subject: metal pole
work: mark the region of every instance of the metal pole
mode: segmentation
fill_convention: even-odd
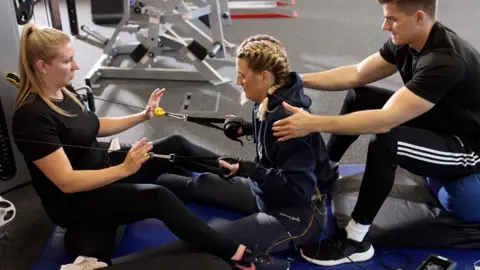
[[[59,0],[44,0],[47,1],[47,2],[49,9],[50,16],[52,24],[52,27],[61,31],[63,30],[61,18],[59,3]]]
[[[71,33],[74,36],[78,36],[79,34],[79,30],[77,14],[76,5],[76,0],[66,0],[67,9],[68,13],[69,20]]]

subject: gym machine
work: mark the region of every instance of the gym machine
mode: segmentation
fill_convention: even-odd
[[[0,32],[4,38],[0,45],[0,50],[2,58],[0,69],[1,74],[4,79],[0,79],[0,195],[31,182],[31,176],[23,157],[12,138],[11,129],[13,114],[13,106],[19,82],[19,78],[15,73],[18,69],[18,60],[20,41],[20,26],[28,23],[31,19],[33,15],[33,7],[39,0],[10,0],[6,1],[0,1]],[[13,203],[0,196],[0,239],[4,239],[8,236],[5,230],[5,225],[11,222],[16,217],[16,209]],[[84,87],[74,90],[70,88],[68,89],[75,93],[80,90],[88,90],[86,95],[76,95],[82,100],[87,101],[93,112],[95,109],[93,102],[93,96],[91,91],[88,87]],[[53,0],[58,5],[58,0]],[[55,21],[58,27],[59,21]]]
[[[111,0],[107,1],[103,0],[90,0],[90,4],[92,20],[95,24],[100,25],[115,25],[120,22],[123,15],[124,10],[123,4],[123,0]]]
[[[78,22],[76,7],[76,0],[65,0],[69,22],[70,30],[71,35],[77,39],[90,44],[99,48],[103,49],[108,42],[108,39],[104,38],[101,34],[85,26],[79,27]],[[49,13],[50,22],[53,28],[58,30],[63,31],[63,27],[61,17],[60,9],[59,0],[44,0],[48,8],[47,12]],[[28,0],[22,0],[25,1],[30,1]],[[82,29],[83,33],[80,32]]]
[[[90,70],[85,79],[86,85],[92,87],[100,79],[132,79],[194,81],[207,81],[214,85],[232,81],[224,77],[205,60],[206,57],[221,59],[225,57],[226,49],[236,47],[224,39],[223,26],[232,25],[227,0],[192,0],[188,2],[181,0],[122,0],[123,8],[123,15],[112,36],[107,38],[92,29],[82,25],[81,29],[86,35],[80,34],[77,17],[75,0],[66,0],[71,32],[77,39],[84,41],[103,49],[103,54]],[[161,68],[153,67],[156,61],[156,57],[161,56],[163,52],[173,52],[186,59],[193,65],[193,69],[179,68]],[[48,3],[52,26],[57,29],[62,30],[61,16],[59,10],[59,0],[44,0]],[[122,55],[128,55],[132,63],[126,67],[118,67],[110,66],[113,58]],[[118,37],[122,33],[136,34],[137,42],[122,45]],[[173,28],[178,28],[185,34],[191,37],[182,38]]]
[[[0,79],[0,193],[3,193],[28,183],[32,180],[23,157],[12,140],[11,129],[13,113],[13,106],[17,90],[14,86],[5,79]],[[1,75],[5,78],[7,74],[18,70],[18,62],[20,33],[17,19],[22,20],[23,15],[18,10],[15,6],[13,1],[0,1],[0,32],[4,38],[0,44],[1,61],[0,68]],[[13,203],[0,196],[0,228],[2,228],[14,219],[16,210]]]
[[[217,85],[232,81],[224,77],[206,61],[207,57],[220,59],[225,57],[227,48],[234,47],[224,39],[223,26],[231,24],[227,0],[193,0],[188,3],[182,0],[171,0],[167,1],[155,0],[123,0],[123,15],[112,36],[108,40],[102,55],[86,76],[86,84],[91,87],[101,78],[112,79],[134,79],[188,81],[207,81],[214,85]],[[180,68],[155,68],[156,58],[168,52],[174,52],[179,55],[193,65],[194,69]],[[122,55],[129,55],[130,65],[126,67],[116,67],[110,65],[114,57]],[[119,36],[122,32],[136,35],[137,42],[122,45],[118,42]],[[178,29],[190,37],[181,37],[174,28]],[[208,15],[207,23],[199,19]]]
[[[299,16],[296,10],[292,8],[296,4],[296,0],[255,0],[251,1],[235,0],[229,0],[229,7],[231,14],[232,19],[259,18],[295,18]]]

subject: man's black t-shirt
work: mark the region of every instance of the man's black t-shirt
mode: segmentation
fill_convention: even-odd
[[[480,54],[474,47],[440,22],[436,22],[431,31],[425,46],[421,51],[417,51],[407,45],[397,46],[389,39],[380,50],[381,56],[387,61],[397,66],[406,87],[415,94],[435,104],[429,114],[434,116],[436,129],[450,135],[454,135],[475,146],[480,146]]]
[[[101,148],[96,138],[98,134],[100,125],[98,117],[91,111],[82,109],[75,101],[65,94],[63,100],[53,101],[53,103],[66,112],[75,116],[71,117],[61,115],[48,106],[40,96],[33,94],[33,99],[14,112],[12,130],[16,145],[23,156],[30,172],[33,186],[41,199],[47,213],[53,218],[68,206],[68,202],[72,198],[72,194],[65,194],[50,181],[32,162],[49,155],[60,148],[60,144],[81,147],[74,147],[62,146],[74,170],[90,170],[106,168],[109,164],[107,151],[93,150],[87,148]],[[28,142],[19,140],[27,140]]]

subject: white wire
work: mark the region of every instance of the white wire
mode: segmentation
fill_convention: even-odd
[[[480,263],[480,260],[476,261],[473,265],[475,270],[480,270],[480,265],[476,265],[479,263]]]

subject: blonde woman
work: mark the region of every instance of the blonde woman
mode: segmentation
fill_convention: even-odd
[[[220,162],[222,166],[228,169],[236,183],[232,184],[213,174],[204,174],[192,179],[180,176],[173,177],[161,176],[158,182],[169,188],[185,201],[195,201],[213,205],[245,214],[245,218],[217,226],[217,230],[231,237],[235,240],[268,252],[293,250],[319,235],[325,222],[325,201],[315,200],[315,194],[327,193],[337,176],[329,164],[326,147],[320,133],[315,133],[285,142],[279,142],[273,135],[272,127],[274,122],[290,115],[282,106],[283,101],[308,111],[312,101],[304,92],[302,80],[297,73],[291,70],[285,48],[276,38],[266,35],[256,35],[246,39],[239,45],[236,56],[237,82],[243,89],[241,104],[251,101],[254,103],[252,113],[252,122],[246,124],[240,134],[253,136],[256,147],[256,156],[254,162],[245,161],[235,164]]]

